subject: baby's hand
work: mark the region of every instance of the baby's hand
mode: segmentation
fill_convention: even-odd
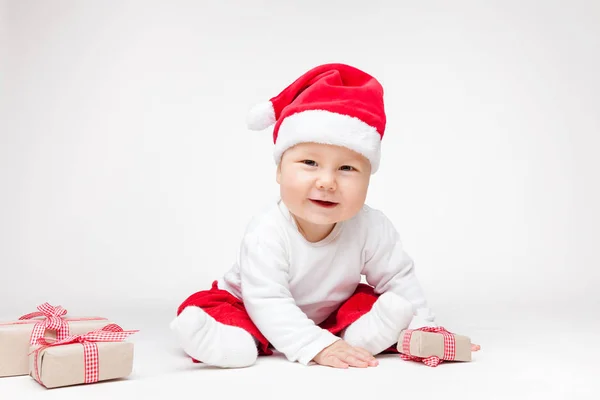
[[[320,365],[345,369],[351,367],[356,367],[363,368],[371,366],[377,366],[378,362],[367,350],[357,347],[353,347],[343,340],[340,339],[324,349],[314,357],[313,361]]]

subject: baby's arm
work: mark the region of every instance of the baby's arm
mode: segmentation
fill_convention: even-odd
[[[298,361],[306,366],[323,349],[336,342],[340,338],[321,328],[306,316],[296,304],[289,289],[288,282],[288,264],[283,243],[279,243],[276,238],[258,237],[249,233],[243,240],[240,256],[241,284],[243,300],[246,310],[257,327],[270,342],[291,361]]]
[[[380,294],[390,291],[402,296],[413,305],[414,317],[409,328],[417,328],[425,326],[436,326],[434,315],[430,310],[422,287],[416,275],[413,261],[404,249],[399,234],[389,219],[381,212],[377,210],[370,210],[368,216],[368,239],[366,247],[366,260],[363,270],[367,282],[374,287],[375,292]]]
[[[369,224],[373,228],[369,229],[369,240],[366,247],[367,257],[363,272],[368,283],[375,287],[375,293],[393,292],[403,297],[413,304],[414,316],[408,328],[415,329],[427,326],[433,327],[437,326],[434,315],[430,310],[421,285],[417,278],[413,261],[404,250],[398,233],[389,219],[382,212],[372,209]],[[479,351],[481,347],[477,344],[472,344],[472,351]]]

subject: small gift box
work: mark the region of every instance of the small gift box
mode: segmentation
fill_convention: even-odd
[[[66,317],[67,311],[60,306],[55,306],[45,303],[37,307],[38,311],[20,317],[18,321],[0,322],[0,377],[24,375],[29,374],[28,359],[29,346],[35,345],[40,338],[45,337],[61,340],[73,334],[81,334],[105,326],[110,322],[106,318],[96,317]]]
[[[109,324],[102,328],[82,335],[74,335],[59,341],[45,338],[41,338],[36,346],[31,347],[29,357],[29,374],[39,383],[46,388],[52,388],[91,383],[127,377],[131,374],[133,366],[133,343],[123,341],[129,336],[139,331],[136,330],[124,331],[121,327],[115,324]]]
[[[404,360],[422,362],[429,366],[435,367],[444,361],[471,361],[471,341],[468,337],[451,333],[442,327],[425,327],[413,330],[409,329],[402,331],[397,345],[397,349]]]

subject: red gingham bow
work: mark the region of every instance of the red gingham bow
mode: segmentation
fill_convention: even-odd
[[[19,318],[19,320],[26,320],[38,317],[45,317],[45,319],[38,322],[34,325],[30,339],[30,344],[35,345],[39,338],[43,337],[46,330],[52,330],[56,331],[57,340],[61,340],[65,338],[69,335],[69,324],[61,318],[67,314],[67,310],[60,306],[53,306],[46,302],[36,307],[39,311],[24,315]]]
[[[403,340],[402,346],[403,352],[399,355],[403,360],[410,361],[419,361],[430,367],[436,367],[445,360],[451,361],[454,360],[456,353],[456,347],[455,338],[453,334],[442,327],[423,327],[415,330],[406,330]],[[440,333],[444,336],[444,355],[442,359],[437,356],[431,356],[426,358],[410,355],[410,342],[413,331],[420,331]]]
[[[113,342],[122,341],[139,330],[132,330],[124,331],[121,327],[116,324],[109,324],[101,329],[93,331],[80,335],[73,335],[61,340],[54,340],[43,337],[38,340],[40,347],[34,350],[35,355],[34,366],[35,379],[43,385],[39,376],[38,363],[38,355],[40,351],[50,347],[77,343],[81,343],[84,347],[85,383],[93,383],[98,381],[99,377],[98,348],[95,342]]]

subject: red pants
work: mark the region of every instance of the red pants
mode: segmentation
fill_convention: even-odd
[[[179,307],[177,311],[177,316],[188,306],[198,306],[217,321],[224,324],[242,328],[251,334],[258,342],[259,355],[269,355],[273,354],[270,343],[268,341],[251,320],[244,306],[243,302],[228,292],[218,288],[217,281],[214,281],[211,289],[197,292],[188,297]],[[318,325],[334,334],[339,333],[371,309],[378,297],[371,286],[361,283],[349,298],[323,322]],[[398,353],[394,344],[386,352]]]

